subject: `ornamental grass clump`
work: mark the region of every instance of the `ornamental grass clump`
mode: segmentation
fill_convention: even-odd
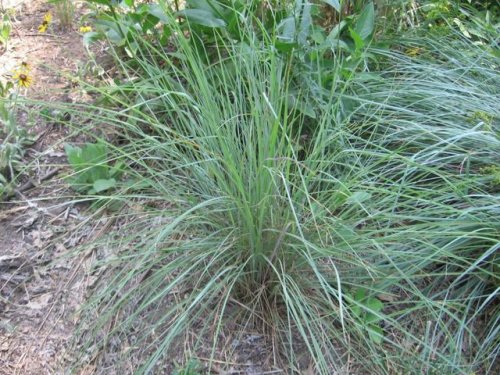
[[[114,107],[87,114],[91,119],[105,123],[120,135],[121,147],[112,147],[115,159],[126,161],[139,184],[107,199],[133,202],[143,208],[125,213],[122,229],[101,240],[99,246],[112,249],[112,255],[102,263],[103,281],[83,311],[90,324],[91,343],[105,351],[119,344],[122,357],[139,359],[133,373],[153,373],[183,346],[203,352],[209,366],[229,344],[223,341],[229,323],[234,336],[249,328],[273,336],[273,354],[269,364],[290,373],[311,369],[317,374],[352,373],[470,373],[479,369],[490,369],[498,352],[498,307],[493,303],[498,293],[499,200],[482,168],[499,161],[498,98],[490,80],[498,76],[485,55],[445,55],[446,50],[432,50],[440,58],[427,61],[385,50],[371,50],[385,69],[341,79],[342,61],[332,89],[319,89],[314,121],[296,109],[289,99],[289,86],[294,66],[293,53],[284,57],[249,35],[244,43],[218,42],[212,47],[217,58],[207,65],[205,52],[193,47],[187,34],[176,33],[171,53],[138,36],[134,41],[137,54],[129,61],[117,60],[124,78],[121,84],[99,90]],[[495,119],[488,127],[472,118],[476,111],[485,111]]]

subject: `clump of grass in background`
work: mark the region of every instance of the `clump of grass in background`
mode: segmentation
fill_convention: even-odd
[[[72,0],[51,0],[48,2],[54,5],[55,13],[60,25],[63,30],[69,30],[72,28],[74,19],[75,10],[75,6]]]
[[[143,358],[134,371],[147,374],[176,351],[190,329],[211,342],[211,360],[223,343],[218,340],[228,321],[260,328],[275,337],[275,366],[287,366],[289,372],[304,370],[301,357],[304,352],[316,374],[342,373],[352,364],[352,371],[461,374],[491,369],[498,354],[498,307],[493,303],[498,294],[497,259],[500,203],[482,169],[500,161],[498,92],[492,83],[498,75],[488,54],[463,40],[464,54],[427,41],[413,41],[433,58],[417,59],[390,50],[376,49],[369,51],[384,69],[346,76],[342,59],[338,61],[336,78],[328,89],[320,88],[313,121],[289,101],[294,62],[261,43],[248,29],[241,44],[214,38],[215,61],[207,63],[205,52],[178,29],[170,53],[138,35],[133,38],[135,54],[130,62],[117,59],[123,82],[100,91],[113,107],[88,114],[89,118],[106,124],[121,136],[121,147],[110,146],[114,159],[125,160],[140,184],[109,199],[140,203],[142,211],[129,217],[119,239],[113,234],[99,245],[113,249],[113,256],[102,264],[107,276],[86,307],[84,316],[91,320],[92,343],[105,351],[111,341],[125,343],[123,355]],[[478,110],[493,118],[489,126],[471,120]],[[202,349],[203,339],[191,340],[194,351]],[[320,76],[324,66],[318,65],[309,77]],[[300,97],[311,92],[293,92]]]

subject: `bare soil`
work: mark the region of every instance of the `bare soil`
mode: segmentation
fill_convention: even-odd
[[[62,142],[68,134],[68,130],[38,121],[27,111],[21,111],[19,115],[20,126],[25,126],[35,140],[26,151],[25,158],[30,167],[22,180],[24,188],[8,200],[0,203],[0,374],[59,374],[63,363],[71,362],[71,354],[67,347],[74,331],[77,317],[75,313],[85,297],[87,287],[93,280],[87,275],[92,259],[91,253],[68,256],[69,250],[96,233],[99,223],[92,223],[81,213],[79,208],[65,202],[66,186],[60,178],[59,168],[54,168],[64,160]],[[31,65],[33,82],[23,95],[30,99],[65,102],[82,99],[82,92],[72,84],[70,77],[77,74],[87,59],[81,36],[78,32],[78,20],[84,9],[77,8],[75,21],[71,29],[61,29],[51,4],[41,0],[4,0],[0,5],[5,9],[14,9],[13,28],[7,48],[0,47],[0,81],[5,82],[12,79],[13,73],[23,61]],[[38,33],[38,27],[47,11],[52,11],[53,21],[46,33]],[[45,178],[49,183],[40,184]]]

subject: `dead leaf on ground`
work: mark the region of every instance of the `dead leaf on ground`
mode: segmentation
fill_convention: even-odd
[[[14,220],[11,221],[11,226],[19,228],[18,230],[30,228],[35,222],[39,217],[39,213],[35,211],[29,211],[27,214],[20,216]]]
[[[43,309],[48,306],[49,303],[53,296],[53,294],[51,293],[46,293],[32,299],[27,305],[30,309],[39,310]]]

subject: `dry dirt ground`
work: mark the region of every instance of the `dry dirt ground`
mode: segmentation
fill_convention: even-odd
[[[0,374],[61,374],[62,363],[71,361],[71,355],[67,347],[76,322],[75,313],[85,296],[87,287],[92,281],[87,272],[92,260],[91,252],[73,257],[65,257],[69,250],[97,232],[99,224],[90,225],[86,217],[80,212],[80,208],[66,203],[64,197],[66,188],[60,178],[60,171],[56,166],[64,160],[62,142],[68,133],[67,129],[37,121],[26,111],[20,111],[19,121],[34,136],[34,143],[28,147],[24,158],[29,167],[21,182],[28,187],[6,201],[0,201]],[[27,98],[51,101],[70,101],[82,96],[66,76],[77,74],[87,57],[78,28],[83,9],[77,8],[73,27],[69,30],[60,29],[55,13],[49,30],[45,34],[38,33],[38,27],[47,11],[53,10],[53,6],[42,0],[0,0],[0,9],[15,9],[12,33],[7,49],[0,47],[0,79],[3,83],[12,78],[12,73],[23,60],[32,66],[33,83],[24,94]],[[38,185],[44,178],[46,183]]]

